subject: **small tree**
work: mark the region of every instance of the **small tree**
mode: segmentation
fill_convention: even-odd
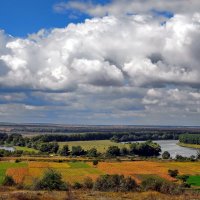
[[[67,188],[67,184],[62,181],[62,177],[61,174],[56,171],[52,169],[48,169],[44,174],[41,180],[37,181],[36,182],[34,188],[35,189],[48,190],[52,191],[53,190],[66,190]]]
[[[115,157],[120,155],[120,150],[118,146],[111,146],[107,149],[106,154],[107,156],[111,157]]]
[[[162,158],[165,159],[169,159],[170,157],[170,153],[168,151],[164,151],[162,155]]]
[[[177,177],[177,176],[179,173],[177,169],[173,170],[169,169],[168,172],[169,175],[174,178]]]
[[[93,166],[95,166],[95,168],[98,164],[98,160],[93,160]]]
[[[87,156],[90,157],[97,157],[98,155],[97,149],[96,148],[92,148],[87,151]]]
[[[2,185],[7,186],[14,186],[16,184],[12,176],[10,176],[6,175],[3,181]]]
[[[72,146],[72,149],[71,154],[74,156],[80,156],[85,154],[85,152],[81,146]]]
[[[62,149],[60,151],[60,155],[63,156],[68,156],[69,154],[69,149],[68,145],[64,145]]]

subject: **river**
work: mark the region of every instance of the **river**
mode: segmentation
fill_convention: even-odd
[[[10,147],[0,146],[0,149],[2,149],[13,152],[14,150],[15,152],[15,148],[14,147]]]
[[[182,147],[176,144],[180,141],[176,140],[155,140],[157,141],[152,141],[158,143],[161,147],[162,152],[167,151],[169,152],[172,158],[175,158],[177,154],[187,157],[189,157],[193,155],[196,156],[197,152],[197,149],[188,148],[184,147]],[[137,141],[140,142],[142,141]]]

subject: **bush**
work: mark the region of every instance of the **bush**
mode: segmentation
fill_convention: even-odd
[[[152,190],[155,191],[160,191],[160,189],[162,185],[162,180],[157,178],[149,177],[151,178],[148,178],[142,181],[141,186],[144,191]]]
[[[181,194],[183,190],[182,189],[181,187],[173,183],[157,178],[150,177],[150,178],[145,179],[147,180],[142,181],[141,186],[144,191],[146,191],[150,190],[160,192],[166,194],[176,195]]]
[[[90,157],[98,157],[99,153],[98,153],[96,148],[92,148],[87,151],[87,156]]]
[[[92,189],[94,184],[92,179],[90,177],[86,177],[83,181],[83,187],[88,189]]]
[[[93,166],[97,166],[98,164],[98,160],[93,160]]]
[[[178,170],[174,169],[176,170],[173,170],[169,169],[168,172],[169,175],[174,178],[177,177],[178,173],[179,173]]]
[[[59,151],[61,152],[59,152],[61,156],[68,156],[69,154],[69,149],[68,145],[64,145],[62,149]]]
[[[12,176],[10,176],[6,175],[3,181],[2,185],[7,186],[14,186],[16,184]]]
[[[73,182],[75,183],[71,186],[75,189],[80,189],[84,186],[82,184],[78,182]]]
[[[19,163],[20,161],[21,160],[17,159],[16,158],[15,163]]]
[[[118,146],[109,146],[106,152],[106,155],[109,157],[115,157],[120,155],[120,150]]]
[[[37,189],[46,190],[66,190],[67,188],[67,184],[62,181],[62,177],[61,174],[52,169],[48,169],[44,174],[42,178],[42,179],[36,181],[34,187],[34,189],[39,190]]]
[[[170,153],[168,151],[164,151],[162,155],[162,158],[165,159],[169,159],[170,157]]]
[[[86,152],[85,152],[81,146],[72,146],[72,151],[71,152],[72,156],[80,156],[85,155]]]
[[[176,177],[184,183],[186,182],[189,177],[189,175],[179,175]]]
[[[130,177],[125,178],[123,175],[103,175],[98,178],[97,179],[94,185],[94,189],[100,191],[116,191],[114,192],[123,191],[129,191],[136,190],[137,186],[135,180]]]

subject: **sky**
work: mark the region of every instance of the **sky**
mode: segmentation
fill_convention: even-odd
[[[199,0],[74,0],[0,0],[0,122],[32,123],[89,124],[105,125],[147,125],[198,126],[200,119],[200,6]]]

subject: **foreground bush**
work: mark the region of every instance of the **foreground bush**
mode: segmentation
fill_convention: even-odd
[[[141,187],[144,191],[148,191],[148,190],[160,192],[166,194],[176,195],[181,194],[183,193],[183,189],[182,187],[171,182],[169,182],[165,180],[159,178],[155,178],[152,177],[148,178],[143,181],[142,180]]]
[[[114,192],[123,191],[131,191],[136,190],[137,186],[135,180],[130,177],[125,177],[122,175],[103,175],[98,178],[97,179],[94,185],[94,189],[96,190],[103,191],[116,191]]]
[[[87,189],[92,189],[94,184],[92,178],[88,177],[86,177],[83,181],[83,187]]]
[[[14,186],[16,184],[12,176],[8,176],[6,175],[3,181],[2,185],[5,186]]]
[[[62,181],[62,177],[61,174],[52,169],[48,169],[44,174],[42,178],[42,179],[39,180],[35,182],[34,189],[39,190],[66,190],[67,188],[67,184]]]

